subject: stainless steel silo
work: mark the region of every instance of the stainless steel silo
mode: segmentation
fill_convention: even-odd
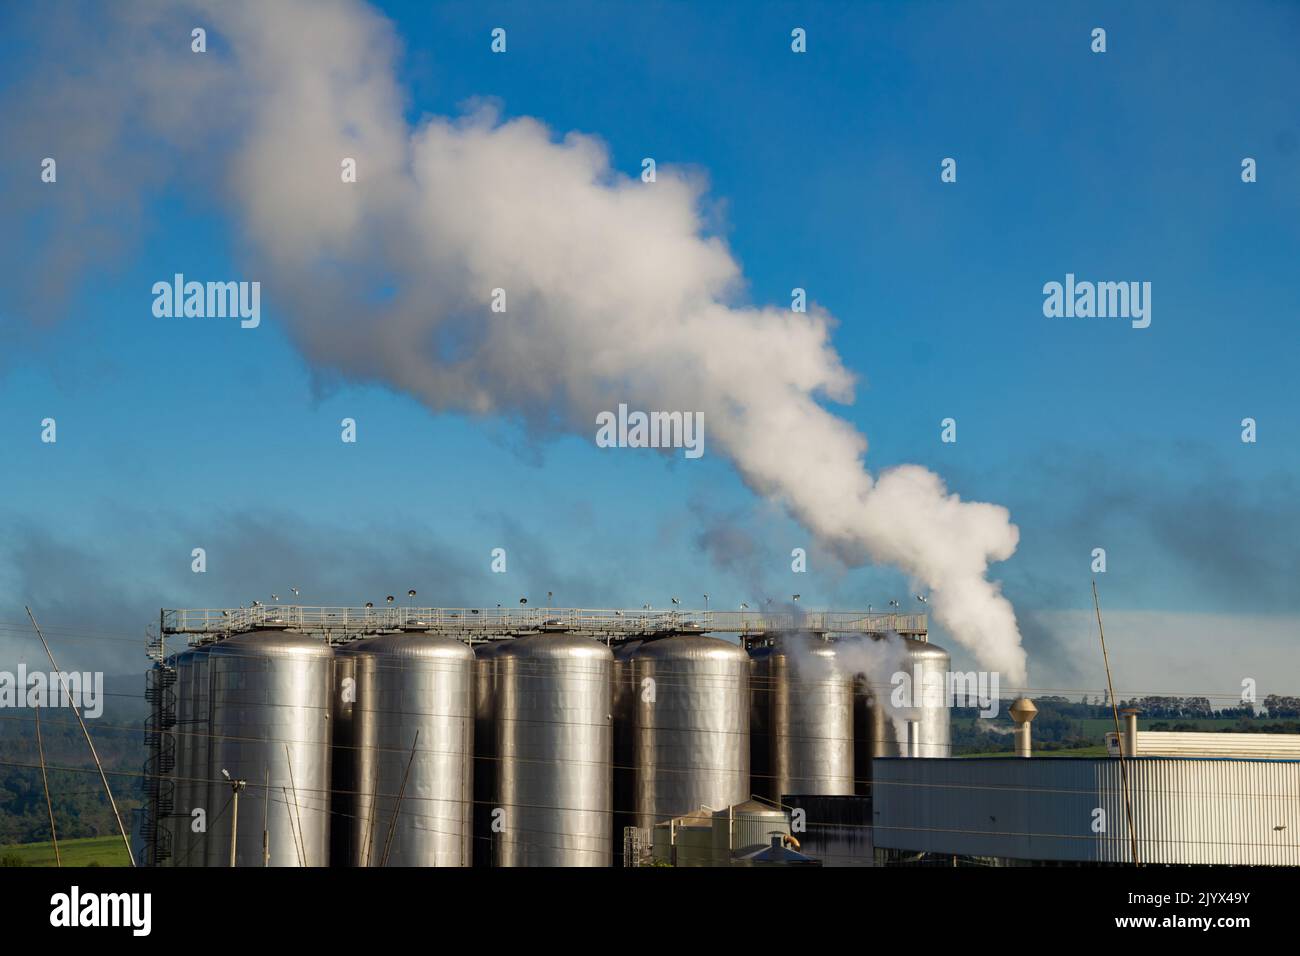
[[[912,707],[903,709],[900,713],[905,722],[910,721],[913,725],[911,756],[927,758],[951,757],[951,702],[948,698],[949,675],[951,663],[949,653],[937,644],[909,639],[905,641],[912,662],[914,699]],[[910,738],[905,733],[904,742]]]
[[[474,713],[474,652],[460,641],[430,633],[408,632],[373,637],[351,644],[349,656],[355,663],[356,697],[353,707],[354,753],[352,790],[355,794],[352,860],[357,866],[469,866],[471,862]]]
[[[354,779],[355,747],[354,715],[356,695],[356,662],[353,650],[358,641],[336,646],[333,667],[333,688],[331,700],[331,798],[330,853],[331,866],[353,866],[353,841],[355,821],[356,796]]]
[[[760,708],[768,746],[769,788],[763,795],[777,802],[785,795],[852,795],[854,791],[854,676],[840,661],[834,645],[810,635],[785,635],[777,646],[755,659],[756,675],[762,691],[754,696],[768,706]]]
[[[946,694],[950,657],[944,649],[930,642],[892,636],[888,640],[897,644],[896,661],[889,672],[856,675],[854,708],[855,774],[859,794],[869,793],[873,757],[947,757],[951,755],[949,702]]]
[[[206,763],[208,722],[207,703],[207,647],[191,648],[177,656],[175,751],[175,764],[173,772],[173,814],[169,828],[173,839],[171,865],[183,867],[203,866],[206,834],[194,831],[194,809],[201,809],[206,813],[208,771]]]
[[[208,865],[229,866],[233,811],[232,789],[222,772],[247,784],[239,796],[235,864],[239,866],[263,866],[263,832],[269,841],[266,850],[270,866],[324,866],[328,864],[330,804],[330,720],[333,652],[324,639],[267,627],[218,642],[209,651],[212,744],[209,758]]]
[[[612,758],[611,682],[613,655],[604,644],[586,637],[557,633],[527,636],[508,642],[496,655],[497,678],[495,716],[497,775],[493,813],[500,809],[500,832],[494,833],[494,864],[500,866],[609,866],[611,862],[612,796],[611,762]]]
[[[632,706],[637,825],[649,831],[659,821],[699,810],[703,805],[717,810],[748,799],[750,784],[749,697],[750,659],[742,648],[726,641],[699,635],[679,635],[646,641],[631,654],[632,682],[636,692]]]
[[[171,773],[171,813],[162,823],[168,834],[171,854],[167,866],[191,866],[189,847],[191,794],[194,777],[203,775],[195,773],[193,742],[190,732],[192,720],[191,713],[194,702],[194,652],[188,649],[176,655],[172,662],[175,672],[175,681],[173,685],[175,724],[172,730],[174,761]]]

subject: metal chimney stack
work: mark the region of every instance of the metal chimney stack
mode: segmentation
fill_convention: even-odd
[[[1015,731],[1016,745],[1016,756],[1027,758],[1031,756],[1031,723],[1037,713],[1037,708],[1030,699],[1023,697],[1014,701],[1010,709],[1010,713],[1017,726]]]

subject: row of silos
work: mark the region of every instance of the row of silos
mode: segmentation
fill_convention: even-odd
[[[265,628],[185,652],[177,658],[178,717],[174,859],[177,865],[229,865],[234,811],[231,780],[243,780],[234,855],[236,865],[388,865],[605,866],[621,851],[624,827],[650,829],[660,821],[705,807],[723,809],[758,795],[853,792],[855,743],[874,740],[870,722],[882,720],[831,644],[800,637],[750,655],[735,644],[701,635],[676,635],[625,644],[614,653],[600,641],[572,634],[544,633],[492,642],[472,650],[459,641],[417,630],[362,639],[333,649],[322,638]],[[206,817],[206,834],[191,822],[197,809]]]
[[[887,756],[945,757],[950,755],[950,717],[946,692],[950,655],[936,644],[908,638],[850,637],[831,642],[810,634],[789,634],[751,651],[751,758],[754,794],[775,802],[788,795],[861,795],[869,793],[872,759]]]

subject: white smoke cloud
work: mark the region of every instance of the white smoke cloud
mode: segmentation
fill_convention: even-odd
[[[742,273],[723,242],[706,234],[699,179],[660,166],[654,185],[618,173],[598,139],[572,132],[561,139],[533,118],[503,120],[488,106],[457,119],[431,117],[409,124],[396,77],[397,44],[386,21],[358,3],[279,0],[274,3],[203,3],[200,18],[220,40],[204,64],[172,35],[142,42],[142,31],[197,22],[172,8],[131,7],[131,53],[113,49],[96,77],[139,105],[139,122],[186,153],[224,154],[224,187],[235,208],[251,274],[282,310],[293,337],[317,368],[350,380],[383,382],[417,397],[433,410],[516,417],[537,430],[594,434],[595,415],[626,401],[633,408],[703,411],[709,449],[725,453],[754,492],[779,501],[822,542],[850,561],[894,564],[930,591],[932,613],[955,639],[1012,683],[1025,682],[1025,660],[1013,608],[987,576],[989,564],[1013,554],[1019,533],[1001,506],[962,501],[934,474],[916,465],[889,469],[874,478],[865,469],[866,438],[819,403],[852,401],[854,381],[830,343],[831,315],[741,304]],[[357,159],[358,183],[340,182],[342,158]],[[493,313],[488,304],[494,288],[506,289],[508,312]],[[203,105],[206,133],[196,131],[195,103]]]

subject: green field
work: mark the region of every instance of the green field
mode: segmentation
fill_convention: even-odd
[[[1152,724],[1163,723],[1171,727],[1177,724],[1191,724],[1200,732],[1213,732],[1235,728],[1239,722],[1235,719],[1209,718],[1164,718],[1146,719],[1138,718],[1138,730],[1149,730]],[[1106,733],[1113,733],[1115,729],[1113,718],[1087,718],[1080,721],[1087,736],[1100,736]],[[1123,722],[1121,715],[1121,727]]]
[[[118,835],[60,841],[59,848],[63,866],[82,867],[93,865],[108,867],[129,866],[129,861],[125,846]],[[0,845],[0,858],[17,857],[26,866],[55,867],[55,855],[51,842],[42,843]]]
[[[1033,758],[1070,757],[1107,757],[1106,748],[1102,745],[1059,750],[1034,750]],[[1013,749],[1005,751],[954,755],[960,759],[988,757],[1015,757]]]

